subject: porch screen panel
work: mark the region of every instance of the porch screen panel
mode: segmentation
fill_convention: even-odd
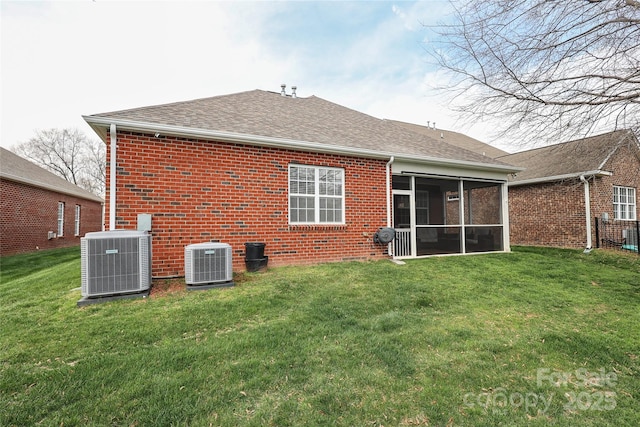
[[[464,192],[464,223],[465,253],[477,252],[500,251],[504,249],[503,240],[502,211],[502,183],[465,180],[463,184]]]
[[[461,242],[460,206],[459,189],[459,180],[415,177],[416,221],[416,256],[457,253],[462,251]]]
[[[477,224],[494,225],[502,223],[501,207],[502,203],[501,192],[501,184],[497,183],[493,183],[469,181],[464,181],[463,185],[464,187],[465,204],[464,221],[465,224]]]

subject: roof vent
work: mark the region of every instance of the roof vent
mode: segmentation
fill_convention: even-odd
[[[293,86],[291,87],[292,91],[292,95],[291,93],[292,98],[297,98],[296,89],[297,91],[297,86]]]
[[[286,96],[286,84],[281,84],[281,96]]]

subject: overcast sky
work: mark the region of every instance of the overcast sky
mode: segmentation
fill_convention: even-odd
[[[244,2],[68,1],[27,2],[2,0],[0,4],[1,50],[1,145],[6,148],[32,138],[37,130],[75,127],[92,137],[98,138],[82,119],[83,115],[234,93],[256,89],[280,91],[280,84],[296,85],[298,97],[316,96],[377,117],[423,124],[435,122],[438,128],[457,130],[489,143],[489,135],[482,126],[470,128],[456,122],[456,116],[447,110],[446,98],[436,95],[434,88],[443,77],[434,66],[425,49],[433,34],[424,26],[446,18],[449,3],[445,0],[352,2]]]

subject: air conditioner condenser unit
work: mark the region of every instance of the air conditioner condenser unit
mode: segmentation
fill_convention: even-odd
[[[151,235],[141,231],[123,230],[108,231],[87,233],[81,240],[81,293],[84,298],[100,298],[143,293],[149,290],[151,286]]]
[[[233,286],[232,257],[232,249],[230,245],[222,243],[210,242],[191,244],[185,247],[185,280],[188,290],[192,290],[207,289],[217,287]]]

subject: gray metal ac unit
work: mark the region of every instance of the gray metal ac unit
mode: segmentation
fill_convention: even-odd
[[[113,231],[95,232],[87,233],[81,240],[81,291],[83,297],[96,297],[143,292],[149,289],[151,285],[151,235],[144,232],[127,230],[115,230]]]
[[[633,246],[638,246],[637,231],[637,229],[633,228],[628,228],[623,230],[623,238],[626,245]]]
[[[191,244],[185,247],[185,281],[187,285],[204,285],[208,284],[221,285],[232,285],[232,249],[229,244],[208,242],[206,243]]]

